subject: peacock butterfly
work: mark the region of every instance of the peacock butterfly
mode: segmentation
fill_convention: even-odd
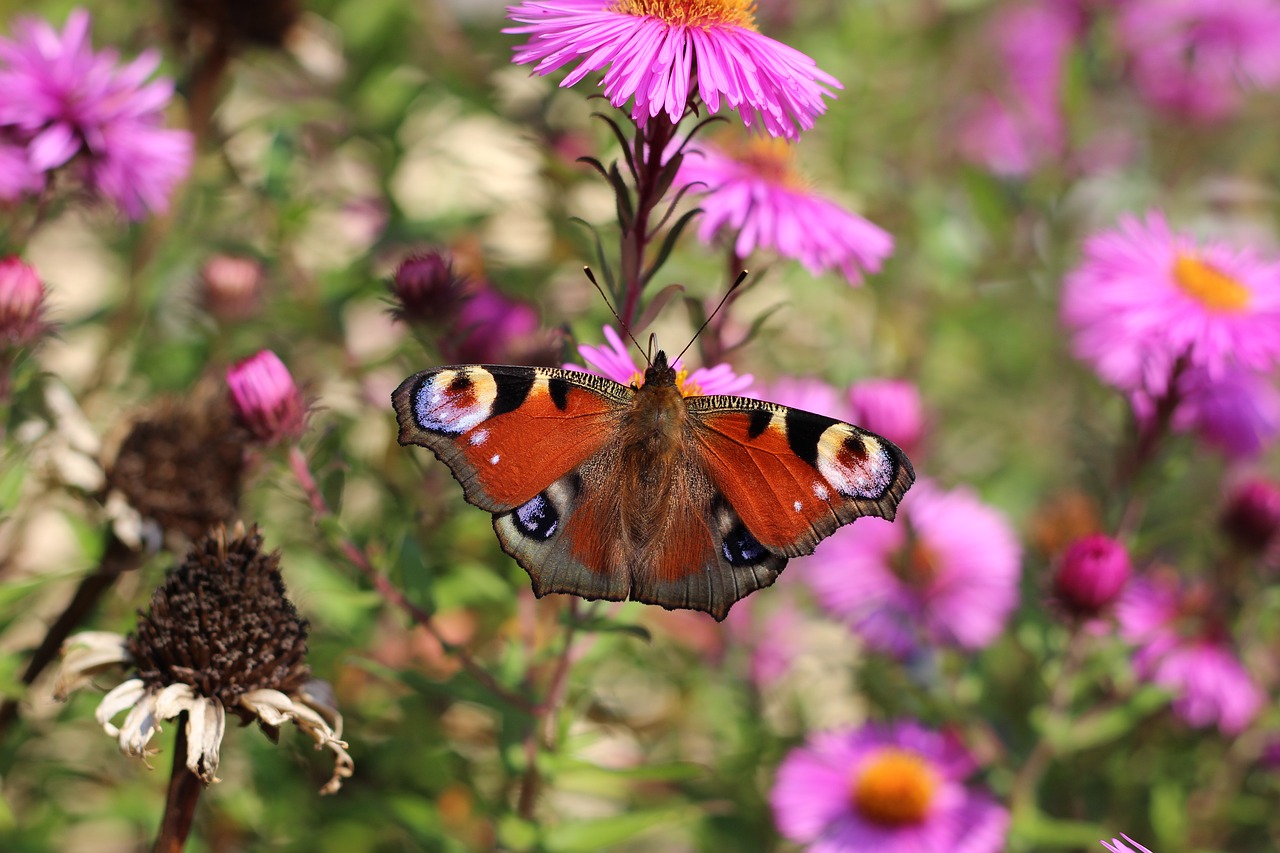
[[[774,582],[790,557],[806,555],[839,527],[867,514],[890,519],[915,476],[911,462],[894,443],[853,425],[773,403],[734,396],[683,396],[665,353],[659,351],[638,385],[626,386],[601,376],[548,368],[481,365],[450,366],[424,371],[406,379],[392,395],[399,425],[399,444],[425,446],[450,467],[470,503],[491,513],[500,545],[530,574],[535,594],[570,593],[589,599],[626,600],[704,611],[722,621],[735,601]]]

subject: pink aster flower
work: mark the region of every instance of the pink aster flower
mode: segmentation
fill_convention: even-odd
[[[1232,366],[1265,373],[1280,361],[1280,264],[1259,258],[1253,251],[1217,242],[1202,244],[1187,235],[1172,233],[1160,212],[1150,212],[1145,221],[1131,216],[1122,217],[1117,230],[1098,233],[1086,240],[1083,261],[1065,277],[1062,318],[1072,333],[1075,356],[1091,364],[1104,380],[1124,391],[1163,395],[1175,362],[1184,358],[1187,367],[1204,369],[1215,380]]]
[[[1102,846],[1112,853],[1153,853],[1149,849],[1130,838],[1127,834],[1122,834],[1123,842],[1113,838],[1109,842],[1105,840],[1099,841]]]
[[[440,347],[446,358],[456,363],[519,364],[549,365],[558,361],[561,345],[555,333],[542,329],[537,309],[528,302],[507,296],[484,281],[475,281],[462,291],[460,281],[449,297],[455,300],[460,291],[463,295],[461,303],[452,307],[454,313],[445,319],[453,328],[440,339]]]
[[[640,124],[665,112],[673,125],[682,119],[694,91],[712,113],[719,110],[722,99],[741,114],[747,127],[760,123],[771,135],[795,138],[827,109],[823,100],[841,85],[804,54],[757,32],[749,0],[527,0],[507,10],[509,18],[521,25],[505,31],[529,36],[528,42],[516,49],[516,64],[536,63],[535,72],[543,75],[580,60],[560,85],[572,86],[592,72],[603,70],[603,93],[616,108],[633,99],[631,115]]]
[[[1179,379],[1179,401],[1172,420],[1172,429],[1193,432],[1206,443],[1234,458],[1247,458],[1256,456],[1273,444],[1280,431],[1280,394],[1271,378],[1261,374],[1233,369],[1224,370],[1221,376],[1213,378],[1204,369],[1192,369]]]
[[[835,268],[852,284],[860,283],[863,272],[877,272],[893,248],[893,238],[884,230],[809,188],[791,166],[792,148],[784,142],[758,138],[749,141],[736,153],[705,144],[686,152],[677,180],[679,185],[690,185],[702,195],[698,203],[704,209],[697,233],[700,240],[709,244],[721,232],[727,235],[737,256],[744,259],[760,248],[797,260],[814,276]]]
[[[572,363],[564,364],[565,369],[594,373],[624,384],[642,384],[645,369],[637,365],[629,348],[613,328],[606,326],[603,331],[607,344],[603,346],[579,345],[577,349],[587,368]],[[757,396],[750,389],[754,378],[749,374],[738,375],[727,364],[698,368],[689,372],[680,359],[671,365],[677,372],[677,382],[684,396],[717,395]]]
[[[1205,589],[1188,588],[1166,574],[1136,580],[1121,599],[1116,609],[1123,637],[1138,646],[1133,660],[1138,676],[1173,693],[1173,712],[1193,727],[1216,725],[1223,734],[1236,735],[1245,729],[1264,705],[1265,697],[1239,661],[1217,620],[1207,612]]]
[[[1239,106],[1245,89],[1270,89],[1280,85],[1280,4],[1273,0],[1133,0],[1120,4],[1118,30],[1121,42],[1132,56],[1132,70],[1140,92],[1157,108],[1207,122],[1225,118]]]
[[[882,379],[866,379],[855,383],[849,390],[853,422],[894,442],[910,454],[917,448],[924,435],[924,418],[923,405],[918,388],[912,383],[904,380]]]
[[[192,139],[188,132],[163,128],[163,110],[173,93],[173,83],[164,77],[147,82],[159,64],[159,52],[149,50],[122,67],[114,50],[95,52],[88,39],[90,15],[80,8],[71,13],[61,34],[39,19],[20,19],[14,27],[17,38],[0,40],[0,130],[24,143],[27,163],[35,173],[44,173],[72,164],[89,187],[111,201],[132,219],[166,208],[172,188],[186,175],[192,156]]]
[[[971,755],[953,739],[910,721],[887,725],[867,725],[859,729],[828,732],[812,736],[805,746],[793,750],[780,765],[770,798],[777,827],[785,838],[804,845],[808,853],[923,853],[927,851],[963,851],[967,853],[995,853],[1003,849],[1009,823],[1009,813],[987,793],[965,782],[976,768]]]
[[[1002,63],[1004,85],[998,96],[993,93],[978,100],[965,118],[959,137],[960,152],[969,160],[982,165],[994,173],[1009,176],[1023,176],[1060,155],[1067,139],[1061,105],[1061,90],[1067,55],[1079,33],[1081,22],[1078,10],[1057,0],[1032,0],[1003,7],[992,20],[988,36]]]
[[[35,269],[15,256],[0,258],[0,351],[10,347],[23,347],[29,345],[48,331],[49,327],[44,321],[45,288]]]
[[[870,518],[836,532],[807,562],[805,578],[823,606],[846,621],[871,647],[905,658],[930,642],[972,650],[985,647],[998,636],[1017,601],[1021,548],[1008,520],[965,487],[946,492],[930,481],[918,481],[900,504],[896,523]]]
[[[305,402],[288,369],[275,353],[269,350],[264,350],[229,367],[226,376],[233,412],[238,420],[259,442],[268,445],[300,437],[304,431],[307,411]]]
[[[763,398],[779,404],[848,422],[853,420],[853,410],[846,396],[828,383],[820,379],[809,377],[781,377],[768,384],[762,394]]]

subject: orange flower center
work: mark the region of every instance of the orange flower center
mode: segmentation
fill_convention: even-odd
[[[1175,262],[1173,272],[1174,279],[1182,290],[1211,310],[1225,313],[1241,311],[1248,306],[1251,294],[1245,286],[1220,270],[1189,255],[1179,254]]]
[[[755,5],[753,0],[614,0],[609,9],[615,12],[640,17],[655,17],[671,25],[707,28],[714,26],[732,26],[746,29],[755,30]]]
[[[937,775],[919,755],[905,751],[891,748],[885,750],[863,767],[854,780],[852,788],[853,805],[861,816],[871,822],[882,826],[897,827],[921,823],[927,816],[939,783]]]
[[[704,392],[697,382],[688,380],[689,373],[688,369],[682,366],[676,373],[676,386],[682,397],[703,396]],[[631,376],[629,384],[638,388],[644,384],[644,371],[638,371]]]
[[[729,149],[732,156],[765,181],[782,187],[803,188],[805,184],[804,180],[794,168],[794,147],[784,139],[769,137],[757,137],[753,136]]]

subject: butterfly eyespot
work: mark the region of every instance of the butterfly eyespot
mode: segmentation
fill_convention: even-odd
[[[424,377],[413,391],[412,398],[414,416],[419,428],[431,432],[452,435],[462,434],[479,425],[490,416],[498,395],[498,389],[492,375],[478,367],[464,370],[448,371]]]
[[[514,525],[523,536],[539,541],[550,539],[556,532],[559,525],[560,516],[555,507],[545,494],[540,494],[516,509],[513,514]]]
[[[457,373],[450,381],[448,385],[448,390],[454,393],[460,393],[472,386],[473,382],[469,375],[465,373]]]
[[[759,541],[739,522],[729,532],[722,540],[722,551],[726,561],[732,566],[747,566],[757,564],[767,557],[769,553]]]

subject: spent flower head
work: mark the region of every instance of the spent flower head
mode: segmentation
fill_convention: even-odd
[[[117,205],[131,220],[166,209],[173,187],[186,176],[192,159],[193,142],[189,132],[164,128],[163,111],[173,93],[173,83],[165,77],[147,81],[159,65],[160,53],[150,49],[122,67],[114,50],[95,51],[88,40],[90,13],[78,8],[70,13],[62,33],[38,18],[20,18],[14,25],[15,39],[0,39],[0,133],[24,146],[30,170],[40,175],[70,165],[87,187]]]
[[[872,647],[899,657],[909,657],[926,645],[935,643],[967,649],[981,649],[995,640],[1017,602],[1021,547],[1007,518],[963,486],[947,492],[928,480],[918,481],[901,503],[895,523],[872,517],[838,530],[805,564],[805,578],[822,606],[844,620]]]
[[[308,624],[287,597],[279,568],[279,552],[264,553],[261,533],[238,526],[231,535],[223,528],[197,541],[184,559],[153,594],[149,606],[128,638],[102,631],[76,635],[67,642],[54,693],[63,698],[105,670],[118,665],[131,670],[132,676],[106,694],[97,710],[96,719],[127,755],[144,759],[158,751],[149,743],[165,721],[187,714],[187,768],[207,784],[215,782],[228,713],[247,723],[256,721],[271,734],[288,721],[335,754],[335,770],[321,793],[335,793],[354,768],[341,737],[342,722],[327,684],[313,679],[306,661]],[[121,726],[112,721],[127,711]]]
[[[445,324],[451,322],[457,314],[463,299],[465,277],[455,271],[452,257],[445,252],[434,250],[411,255],[403,260],[395,270],[390,285],[395,304],[393,310],[394,316],[407,323]]]
[[[754,138],[733,150],[702,143],[685,153],[676,182],[701,194],[697,204],[704,210],[696,234],[706,244],[722,234],[727,237],[737,257],[744,260],[759,248],[799,261],[814,276],[829,270],[839,270],[850,284],[860,284],[863,272],[878,272],[893,249],[893,239],[886,231],[809,187],[793,167],[793,147],[781,140]]]
[[[572,363],[563,364],[565,369],[604,376],[622,384],[638,386],[643,384],[644,368],[636,364],[632,351],[612,327],[607,326],[602,329],[607,342],[604,346],[578,345],[578,352],[587,367]],[[750,374],[737,375],[727,364],[698,368],[690,372],[680,359],[671,365],[677,372],[677,384],[683,396],[735,395],[753,397],[751,389],[753,378]]]
[[[924,851],[965,851],[969,853],[994,853],[1003,849],[1009,823],[1009,813],[984,791],[965,783],[976,767],[966,750],[955,740],[911,721],[813,735],[804,746],[793,750],[781,763],[770,797],[776,825],[786,839],[802,844],[812,853],[920,853]]]
[[[712,113],[719,111],[722,101],[740,113],[747,127],[761,125],[770,135],[794,138],[813,126],[815,118],[827,109],[823,100],[841,85],[805,54],[758,33],[750,0],[528,0],[508,9],[508,17],[519,24],[505,32],[529,36],[527,42],[516,49],[516,64],[536,63],[534,72],[545,75],[577,61],[578,65],[559,85],[572,86],[593,72],[603,70],[603,93],[616,108],[633,101],[631,117],[641,125],[663,113],[672,124],[679,123],[696,94]]]
[[[266,445],[299,438],[305,430],[307,411],[306,402],[284,363],[271,350],[263,350],[229,368],[226,375],[232,410],[238,422],[246,428],[256,440]]]
[[[1280,529],[1280,484],[1268,479],[1252,478],[1236,485],[1232,490],[1220,518],[1221,528],[1235,544],[1247,551],[1262,552],[1275,541]]]

